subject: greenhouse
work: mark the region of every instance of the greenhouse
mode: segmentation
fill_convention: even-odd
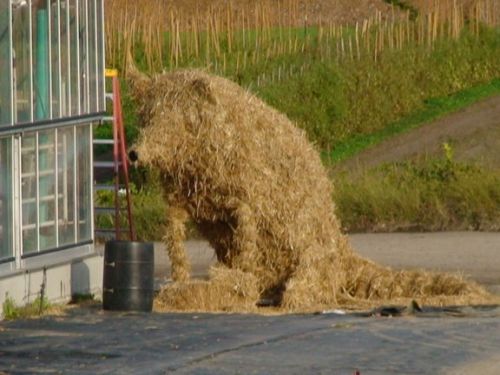
[[[74,266],[76,260],[86,262],[96,256],[93,243],[92,180],[92,125],[101,121],[105,108],[103,9],[103,0],[2,0],[0,6],[0,135],[0,302],[9,296],[19,302],[25,302],[39,290],[40,283],[36,282],[37,272],[41,271],[44,282],[57,284],[58,291],[46,289],[48,296],[63,298],[80,285],[63,266]],[[82,290],[92,285],[93,272],[92,268],[84,271],[87,285]],[[52,267],[59,267],[61,276],[48,277]]]

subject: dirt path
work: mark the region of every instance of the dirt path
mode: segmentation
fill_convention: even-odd
[[[500,167],[500,115],[500,96],[495,96],[477,103],[471,106],[421,127],[391,138],[362,152],[353,158],[341,163],[338,167],[348,169],[360,167],[372,167],[382,163],[400,161],[420,155],[434,155],[442,153],[442,146],[444,142],[450,143],[455,150],[456,160],[474,160],[491,167]]]

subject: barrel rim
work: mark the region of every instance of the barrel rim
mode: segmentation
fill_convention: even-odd
[[[124,240],[120,240],[112,239],[114,240],[109,240],[104,243],[106,244],[110,243],[119,244],[126,244],[141,245],[139,244],[146,245],[154,245],[154,242],[148,241],[136,241]]]

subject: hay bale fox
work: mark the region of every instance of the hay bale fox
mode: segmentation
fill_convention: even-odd
[[[134,71],[129,73],[144,125],[130,155],[144,165],[159,169],[168,205],[168,224],[164,238],[172,264],[172,277],[178,287],[166,288],[165,300],[179,309],[246,310],[264,298],[287,310],[310,310],[319,306],[362,306],[404,298],[425,298],[425,302],[438,304],[488,300],[488,294],[475,283],[466,282],[458,276],[417,271],[395,271],[359,257],[351,249],[334,213],[331,182],[317,152],[307,139],[305,134],[283,115],[231,81],[196,70],[184,70],[149,78]],[[215,250],[219,266],[212,274],[212,284],[189,283],[190,268],[184,245],[186,235],[185,224],[189,218],[193,221]],[[187,307],[187,301],[199,305]]]
[[[189,265],[183,242],[185,238],[185,223],[190,218],[214,248],[219,262],[229,267],[252,273],[257,277],[261,295],[282,302],[283,293],[300,284],[293,277],[309,278],[329,280],[321,271],[334,271],[329,267],[325,270],[325,258],[333,258],[339,249],[338,242],[342,240],[331,197],[331,184],[317,152],[307,139],[304,133],[285,117],[234,83],[196,70],[185,70],[149,78],[136,72],[131,72],[131,79],[139,104],[143,127],[130,155],[141,164],[152,166],[160,171],[168,203],[168,228],[164,238],[172,264],[172,276],[175,281],[186,281],[189,277]]]

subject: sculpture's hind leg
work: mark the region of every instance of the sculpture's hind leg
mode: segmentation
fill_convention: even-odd
[[[189,216],[186,210],[182,208],[173,206],[169,206],[167,213],[167,228],[163,240],[166,245],[171,264],[171,276],[174,281],[187,281],[190,276],[190,264],[184,244],[186,237],[186,228],[185,224]]]

